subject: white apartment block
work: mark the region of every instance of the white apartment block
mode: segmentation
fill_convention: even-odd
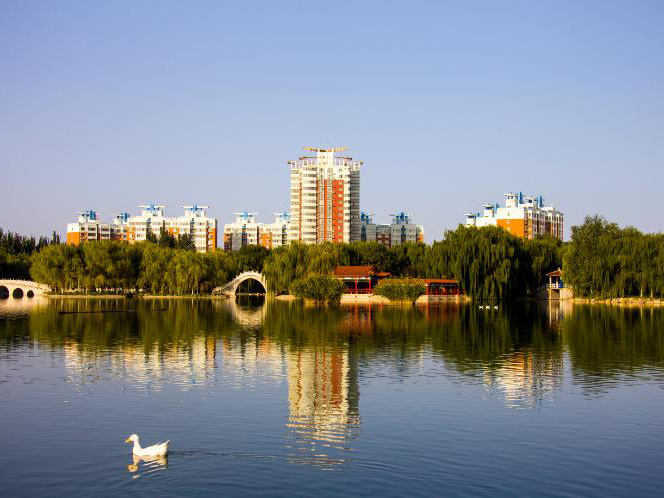
[[[217,219],[209,218],[206,213],[207,206],[199,206],[195,205],[183,206],[184,212],[183,216],[172,218],[168,218],[164,216],[165,205],[140,205],[142,215],[129,217],[126,223],[128,227],[128,238],[130,242],[147,240],[148,234],[152,234],[159,237],[162,228],[168,233],[176,238],[183,236],[189,237],[194,243],[197,252],[215,251],[217,246]]]
[[[116,215],[112,224],[99,223],[96,211],[87,211],[80,213],[78,222],[67,224],[67,243],[75,245],[88,241],[109,240],[117,240],[131,242],[143,241],[147,240],[149,233],[159,237],[162,228],[168,233],[176,237],[183,236],[189,237],[194,243],[196,250],[200,252],[212,251],[216,249],[217,220],[206,216],[207,206],[181,206],[185,209],[183,217],[166,218],[163,211],[165,206],[146,205],[141,207],[142,211],[140,216],[129,216],[128,212]]]
[[[252,213],[246,212],[234,213],[236,217],[234,223],[229,223],[224,225],[224,251],[236,251],[248,245],[258,245],[261,240],[261,234],[263,230],[263,224],[256,221],[256,217],[257,213]]]
[[[89,210],[78,213],[78,221],[67,225],[67,244],[77,245],[83,242],[89,241],[106,240],[110,240],[110,225],[101,223],[97,218],[98,213],[96,211]]]
[[[563,241],[564,227],[564,215],[553,206],[545,206],[542,196],[525,196],[520,192],[505,194],[505,206],[501,207],[496,204],[484,204],[482,213],[471,213],[466,215],[465,226],[481,227],[486,226],[498,226],[515,235],[523,238],[532,239],[540,236],[549,235]]]
[[[274,223],[266,224],[256,221],[257,213],[246,212],[234,213],[236,216],[235,222],[224,225],[224,250],[229,251],[236,251],[249,245],[261,245],[269,249],[282,246],[288,244],[288,232],[290,216],[289,212],[274,213],[275,217]]]
[[[343,242],[360,241],[360,170],[362,163],[349,157],[335,156],[336,152],[345,151],[345,147],[328,149],[305,147],[305,150],[316,152],[316,156],[307,156],[288,162],[291,171],[290,210],[291,214],[289,236],[289,241],[299,241],[304,243]]]
[[[107,240],[127,240],[127,230],[122,221],[127,214],[116,215],[115,221],[111,224],[101,222],[98,218],[99,212],[88,210],[83,212],[78,212],[79,216],[78,221],[67,225],[67,243],[73,245],[77,245],[83,242]]]
[[[279,213],[272,213],[275,215],[275,219],[274,223],[265,225],[263,233],[261,237],[261,245],[270,249],[287,245],[288,241],[288,235],[290,224],[290,213],[286,212]]]

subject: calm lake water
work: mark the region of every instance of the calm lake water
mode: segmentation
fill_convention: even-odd
[[[43,300],[21,308],[12,299],[0,302],[0,487],[3,496],[40,495],[237,495],[284,496],[370,495],[391,496],[437,495],[528,496],[661,496],[664,489],[664,310],[617,309],[579,305],[563,309],[532,305],[483,310],[474,305],[443,305],[426,308],[318,308],[280,301],[138,300]],[[160,461],[135,460],[124,438],[139,433],[144,445],[170,438],[170,456]]]

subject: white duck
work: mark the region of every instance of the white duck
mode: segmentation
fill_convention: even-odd
[[[169,441],[142,448],[140,444],[138,435],[133,434],[125,440],[126,443],[133,442],[133,454],[139,456],[162,456],[167,454]]]

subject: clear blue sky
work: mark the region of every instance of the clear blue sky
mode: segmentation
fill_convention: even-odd
[[[622,225],[630,224],[646,231],[663,231],[664,163],[664,1],[482,1],[379,2],[63,1],[1,0],[0,13],[0,228],[31,234],[63,233],[78,210],[97,209],[107,221],[120,209],[136,213],[138,203],[165,203],[169,214],[179,216],[181,204],[209,204],[221,223],[229,222],[234,211],[257,211],[264,222],[289,207],[289,159],[300,157],[304,145],[350,146],[350,155],[364,161],[361,184],[361,208],[384,222],[394,210],[405,210],[425,226],[426,240],[440,239],[444,229],[455,227],[484,202],[501,202],[509,190],[541,194],[565,213],[566,225],[579,224],[586,214],[600,213]]]

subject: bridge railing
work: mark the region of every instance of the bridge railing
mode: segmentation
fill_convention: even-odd
[[[0,278],[0,283],[5,282],[11,283],[15,285],[22,285],[50,289],[50,285],[45,284],[33,281],[23,280],[25,279],[4,278]]]

